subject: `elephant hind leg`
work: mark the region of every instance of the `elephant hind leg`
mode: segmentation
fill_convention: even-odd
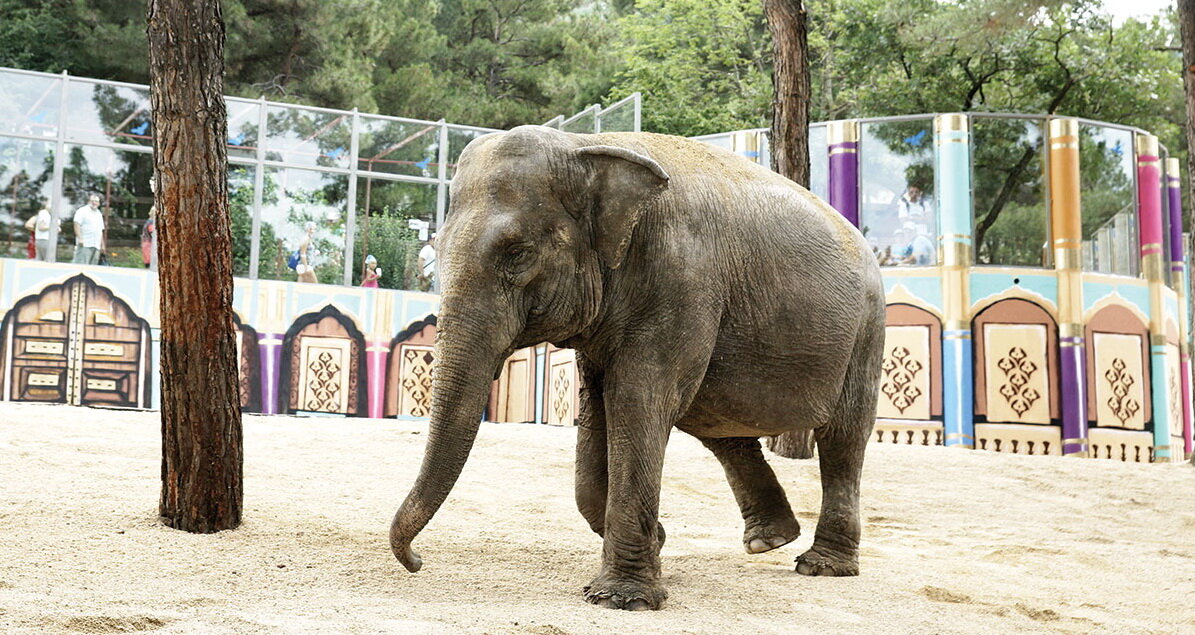
[[[846,576],[859,575],[858,550],[861,526],[859,514],[859,486],[865,450],[874,426],[878,382],[882,353],[883,321],[877,327],[865,329],[856,341],[834,417],[816,433],[822,485],[822,506],[813,544],[810,549],[796,559],[796,572],[805,575]]]
[[[796,539],[800,534],[800,526],[793,513],[784,491],[764,458],[758,438],[712,438],[700,440],[721,462],[745,522],[743,544],[747,553],[762,553],[782,546]]]

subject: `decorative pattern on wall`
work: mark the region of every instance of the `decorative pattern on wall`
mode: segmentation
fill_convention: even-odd
[[[578,392],[577,369],[574,351],[568,349],[548,351],[547,387],[545,398],[547,423],[557,425],[574,425],[578,410]]]
[[[1137,335],[1104,333],[1095,333],[1094,340],[1097,417],[1098,425],[1143,430],[1146,422],[1144,403],[1145,384],[1144,380],[1141,337]]]
[[[401,362],[400,367],[400,381],[399,414],[403,416],[425,417],[430,416],[434,357],[432,346],[402,345],[400,349]]]
[[[332,306],[327,306],[318,313],[305,314],[296,320],[284,338],[287,359],[282,375],[287,397],[285,412],[301,411],[342,414],[354,416],[364,414],[365,404],[364,339],[352,320]]]
[[[878,418],[924,420],[930,419],[930,353],[929,328],[924,326],[888,326],[885,335],[885,348],[877,413]]]
[[[1183,417],[1181,381],[1180,354],[1179,347],[1173,344],[1168,344],[1166,348],[1166,361],[1168,380],[1167,390],[1168,412],[1168,418],[1172,437],[1181,439],[1182,435]],[[1182,451],[1171,452],[1176,457],[1181,457]]]
[[[1041,324],[984,324],[984,336],[986,375],[987,422],[1050,424],[1048,401],[1049,388],[1046,326]]]

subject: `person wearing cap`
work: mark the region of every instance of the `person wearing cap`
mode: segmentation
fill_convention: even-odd
[[[431,233],[427,242],[421,249],[418,255],[418,266],[419,270],[418,279],[419,291],[430,291],[434,288],[436,260],[436,252],[434,244],[437,233]]]
[[[378,280],[383,272],[378,266],[377,259],[372,255],[367,255],[364,262],[364,272],[361,287],[370,288],[379,288]]]

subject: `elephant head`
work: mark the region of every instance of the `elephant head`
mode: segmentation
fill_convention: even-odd
[[[669,175],[640,147],[627,138],[567,134],[543,127],[526,126],[476,139],[462,153],[452,185],[449,218],[437,237],[442,297],[435,351],[436,357],[429,436],[419,476],[395,516],[389,534],[394,555],[412,573],[422,566],[410,543],[438,510],[457,480],[474,443],[490,385],[506,357],[519,348],[545,341],[560,342],[582,333],[598,318],[603,298],[603,277],[623,264],[633,232],[646,207],[668,186]]]

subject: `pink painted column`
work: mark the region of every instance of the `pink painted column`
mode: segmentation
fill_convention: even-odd
[[[1161,214],[1161,169],[1157,137],[1139,133],[1135,135],[1137,166],[1137,191],[1141,270],[1149,284],[1150,354],[1154,462],[1168,462],[1173,453],[1170,444],[1170,431],[1175,422],[1170,422],[1168,389],[1169,381],[1166,354],[1167,350],[1163,290],[1166,284],[1163,241],[1163,226]]]
[[[386,376],[386,367],[389,350],[389,342],[385,340],[372,340],[367,344],[366,358],[368,382],[367,386],[368,414],[369,418],[382,418],[384,414],[384,407]]]

